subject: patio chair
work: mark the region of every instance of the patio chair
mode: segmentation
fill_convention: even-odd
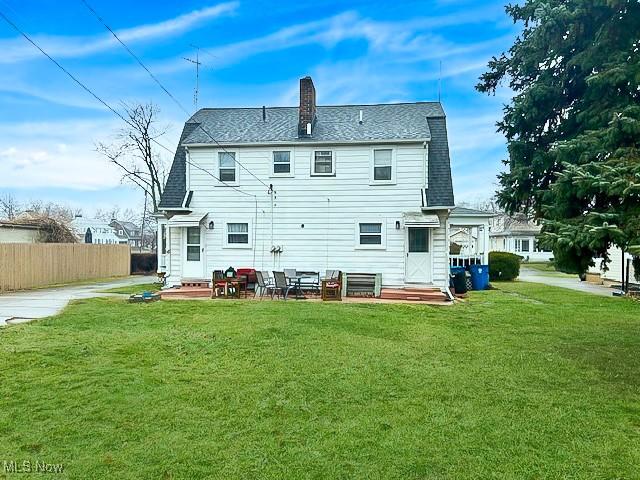
[[[292,278],[297,276],[297,270],[295,269],[284,269],[284,273],[286,277],[288,283],[291,283],[291,280]]]
[[[271,275],[268,271],[262,271],[262,276],[264,281],[268,288],[274,285],[274,281],[272,276]]]
[[[341,301],[342,284],[340,271],[333,271],[331,277],[326,279],[322,280],[321,296],[323,301],[331,301],[329,300]]]
[[[282,294],[283,299],[286,300],[291,289],[295,288],[295,286],[288,283],[285,273],[283,272],[273,271],[275,284],[271,289],[271,296],[272,300],[276,293],[279,299]]]
[[[260,299],[261,298],[273,288],[273,285],[266,281],[265,281],[263,273],[264,272],[256,271],[256,287],[254,291],[254,298],[259,295]]]
[[[211,298],[222,296],[224,295],[224,293],[226,282],[224,279],[224,272],[221,270],[214,270],[212,276],[212,287]]]
[[[323,280],[332,280],[337,278],[339,274],[339,271],[337,270],[326,270],[325,277],[324,276]]]

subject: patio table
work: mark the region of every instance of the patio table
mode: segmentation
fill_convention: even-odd
[[[295,295],[295,299],[297,300],[301,300],[306,299],[306,297],[303,292],[301,286],[301,281],[304,276],[296,275],[295,276],[291,276],[287,277],[291,285],[294,285]]]
[[[241,293],[244,286],[245,295],[246,297],[246,278],[242,277],[238,278],[232,277],[227,277],[222,279],[217,280],[216,283],[224,283],[224,289],[223,298],[240,298]]]

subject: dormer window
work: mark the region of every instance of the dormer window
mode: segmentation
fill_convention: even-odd
[[[311,176],[335,176],[335,160],[332,151],[326,150],[321,151],[314,151],[314,157],[312,163],[312,169]]]

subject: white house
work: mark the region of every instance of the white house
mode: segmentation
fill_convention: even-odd
[[[107,244],[116,244],[121,243],[113,227],[111,227],[108,223],[101,220],[88,218],[78,215],[69,223],[72,229],[78,238],[80,243]]]
[[[534,223],[523,214],[517,214],[512,217],[502,214],[493,217],[490,223],[490,249],[493,251],[503,251],[513,253],[524,257],[525,261],[550,261],[553,257],[553,253],[540,248],[537,239],[542,227]]]
[[[200,110],[185,124],[160,205],[162,217],[158,222],[158,269],[166,272],[169,285],[177,285],[184,279],[210,279],[213,269],[252,267],[261,270],[293,269],[322,271],[335,268],[345,272],[381,273],[383,286],[419,284],[447,287],[449,261],[448,218],[454,205],[445,114],[439,102],[389,104],[316,106],[315,88],[310,76],[300,80],[300,107],[222,108]]]

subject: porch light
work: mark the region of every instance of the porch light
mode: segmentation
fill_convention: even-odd
[[[209,230],[213,230],[214,228],[214,222],[212,221],[211,220],[208,224],[208,228]]]
[[[399,230],[400,228],[400,221],[398,220],[396,220],[395,225],[396,230]]]

